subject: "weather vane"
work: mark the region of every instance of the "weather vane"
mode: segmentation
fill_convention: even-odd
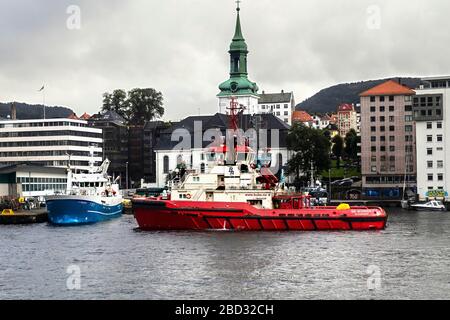
[[[240,3],[243,1],[239,0],[236,0],[237,6],[237,8],[238,12],[240,9]]]

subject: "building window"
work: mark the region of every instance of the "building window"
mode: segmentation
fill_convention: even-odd
[[[385,162],[386,160],[386,156],[381,156],[380,159],[381,162]]]
[[[395,156],[390,156],[390,162],[395,162],[396,159]]]
[[[395,136],[390,136],[389,139],[390,142],[394,142],[395,140]]]
[[[381,152],[385,152],[386,151],[386,147],[385,146],[381,146],[380,149]]]
[[[385,122],[385,116],[380,116],[380,122]]]
[[[377,161],[377,157],[375,156],[371,156],[371,162],[376,162]]]
[[[385,107],[384,106],[380,106],[380,112],[385,112]]]
[[[407,112],[411,112],[412,110],[412,105],[405,105],[405,111]]]
[[[429,181],[433,181],[433,174],[428,174],[427,177],[428,182]]]
[[[442,173],[439,173],[438,176],[438,181],[443,181],[444,179],[444,177]]]
[[[442,122],[438,122],[437,124],[437,128],[440,129],[442,129]]]
[[[433,136],[431,135],[427,135],[427,142],[433,142]]]
[[[442,169],[443,167],[443,162],[444,161],[441,160],[437,161],[437,167],[438,169]]]
[[[442,114],[441,109],[437,109],[435,110],[436,112],[436,116],[441,116]]]
[[[381,132],[385,132],[385,126],[380,126],[380,130]]]
[[[389,148],[390,152],[395,152],[395,146],[390,146]]]
[[[433,149],[431,148],[427,148],[427,155],[433,155]]]
[[[437,135],[437,141],[439,142],[443,142],[443,136],[441,135]]]
[[[376,112],[376,107],[375,106],[371,106],[370,108],[370,112]]]
[[[376,127],[372,126],[371,128],[371,132],[376,132]]]
[[[385,101],[385,97],[384,96],[380,96],[380,102],[384,102]]]
[[[395,117],[393,116],[389,116],[389,122],[394,122],[395,121]]]
[[[389,106],[389,110],[390,112],[394,112],[394,106]]]
[[[390,126],[389,129],[389,131],[393,132],[394,130],[395,132],[395,126]]]
[[[377,167],[376,166],[372,166],[371,168],[371,172],[376,173],[377,171]]]
[[[376,146],[372,146],[371,148],[371,152],[376,152]]]
[[[284,107],[286,109],[289,107],[288,104],[285,104]]]
[[[394,96],[389,96],[389,101],[394,101]]]
[[[428,169],[432,169],[433,167],[433,161],[427,161],[427,167]]]
[[[385,136],[381,136],[380,139],[381,142],[385,142],[386,141],[386,137]]]
[[[372,122],[376,122],[376,117],[371,117],[370,120]]]
[[[412,122],[413,120],[413,116],[411,115],[406,115],[405,118],[405,122]]]
[[[288,111],[284,111],[284,115],[287,116],[289,115],[289,112]]]
[[[411,125],[406,125],[405,127],[405,131],[408,132],[412,132],[413,130],[413,126]]]
[[[391,165],[390,168],[390,172],[395,172],[395,165]]]
[[[201,163],[200,167],[200,171],[202,174],[205,173],[205,164],[203,163]]]
[[[432,122],[427,122],[427,129],[432,129]]]
[[[376,100],[375,101],[375,96],[371,96],[370,99],[371,102],[375,102]]]
[[[371,136],[371,142],[376,142],[376,136]]]
[[[437,147],[437,151],[443,151],[443,148],[441,147]]]
[[[164,156],[163,161],[163,172],[164,174],[168,174],[169,172],[169,158],[168,156]]]

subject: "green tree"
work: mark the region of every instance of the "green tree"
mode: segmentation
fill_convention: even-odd
[[[318,172],[328,169],[330,165],[329,156],[330,144],[329,140],[322,131],[310,128],[300,123],[297,123],[292,126],[287,138],[287,144],[289,149],[296,153],[288,163],[288,172],[296,175],[297,180],[299,180],[301,175],[305,173],[308,177],[311,167],[311,163]]]
[[[345,147],[344,149],[345,155],[349,160],[354,161],[358,161],[358,150],[359,152],[358,144],[360,141],[360,137],[359,137],[354,129],[351,129],[347,134],[345,138]]]
[[[163,98],[162,93],[150,88],[137,88],[128,92],[128,93],[121,89],[114,90],[112,94],[108,93],[103,93],[103,102],[102,111],[114,111],[126,119],[129,124],[136,124],[141,125],[148,121],[158,118],[164,115]]]
[[[332,151],[333,155],[337,158],[337,163],[336,161],[337,168],[340,168],[340,161],[343,154],[344,145],[344,141],[340,135],[336,135],[332,140],[333,145],[332,147]]]
[[[135,124],[143,124],[147,121],[150,121],[156,118],[158,118],[164,115],[163,98],[162,93],[150,88],[144,89],[134,89],[128,92],[129,115],[129,121]]]

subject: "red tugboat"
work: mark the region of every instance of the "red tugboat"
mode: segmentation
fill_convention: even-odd
[[[351,207],[345,204],[335,207],[313,207],[309,196],[291,194],[279,188],[277,179],[267,167],[260,168],[256,166],[256,153],[244,143],[242,146],[236,143],[240,137],[235,137],[235,145],[233,149],[222,145],[210,148],[206,151],[210,169],[209,173],[188,172],[179,184],[172,185],[170,196],[166,198],[136,198],[132,200],[135,218],[141,230],[218,230],[261,231],[303,231],[326,230],[383,230],[386,226],[388,214],[380,207]],[[232,99],[230,110],[230,127],[237,132],[238,107],[236,101]]]

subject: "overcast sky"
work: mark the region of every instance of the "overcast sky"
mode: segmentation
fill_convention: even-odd
[[[152,87],[162,92],[165,98],[166,119],[177,120],[189,114],[211,114],[217,112],[216,96],[219,84],[228,78],[228,48],[234,32],[236,3],[232,0],[0,0],[0,102],[18,101],[30,103],[42,103],[43,97],[37,91],[46,84],[46,104],[68,106],[78,113],[96,113],[101,106],[102,93],[119,88]],[[294,91],[297,103],[326,87],[340,83],[395,76],[450,75],[449,57],[450,1],[446,0],[261,0],[242,0],[241,13],[243,32],[249,47],[249,78],[267,92]],[[81,11],[80,28],[76,29],[78,19],[67,11],[70,5],[77,5]]]

